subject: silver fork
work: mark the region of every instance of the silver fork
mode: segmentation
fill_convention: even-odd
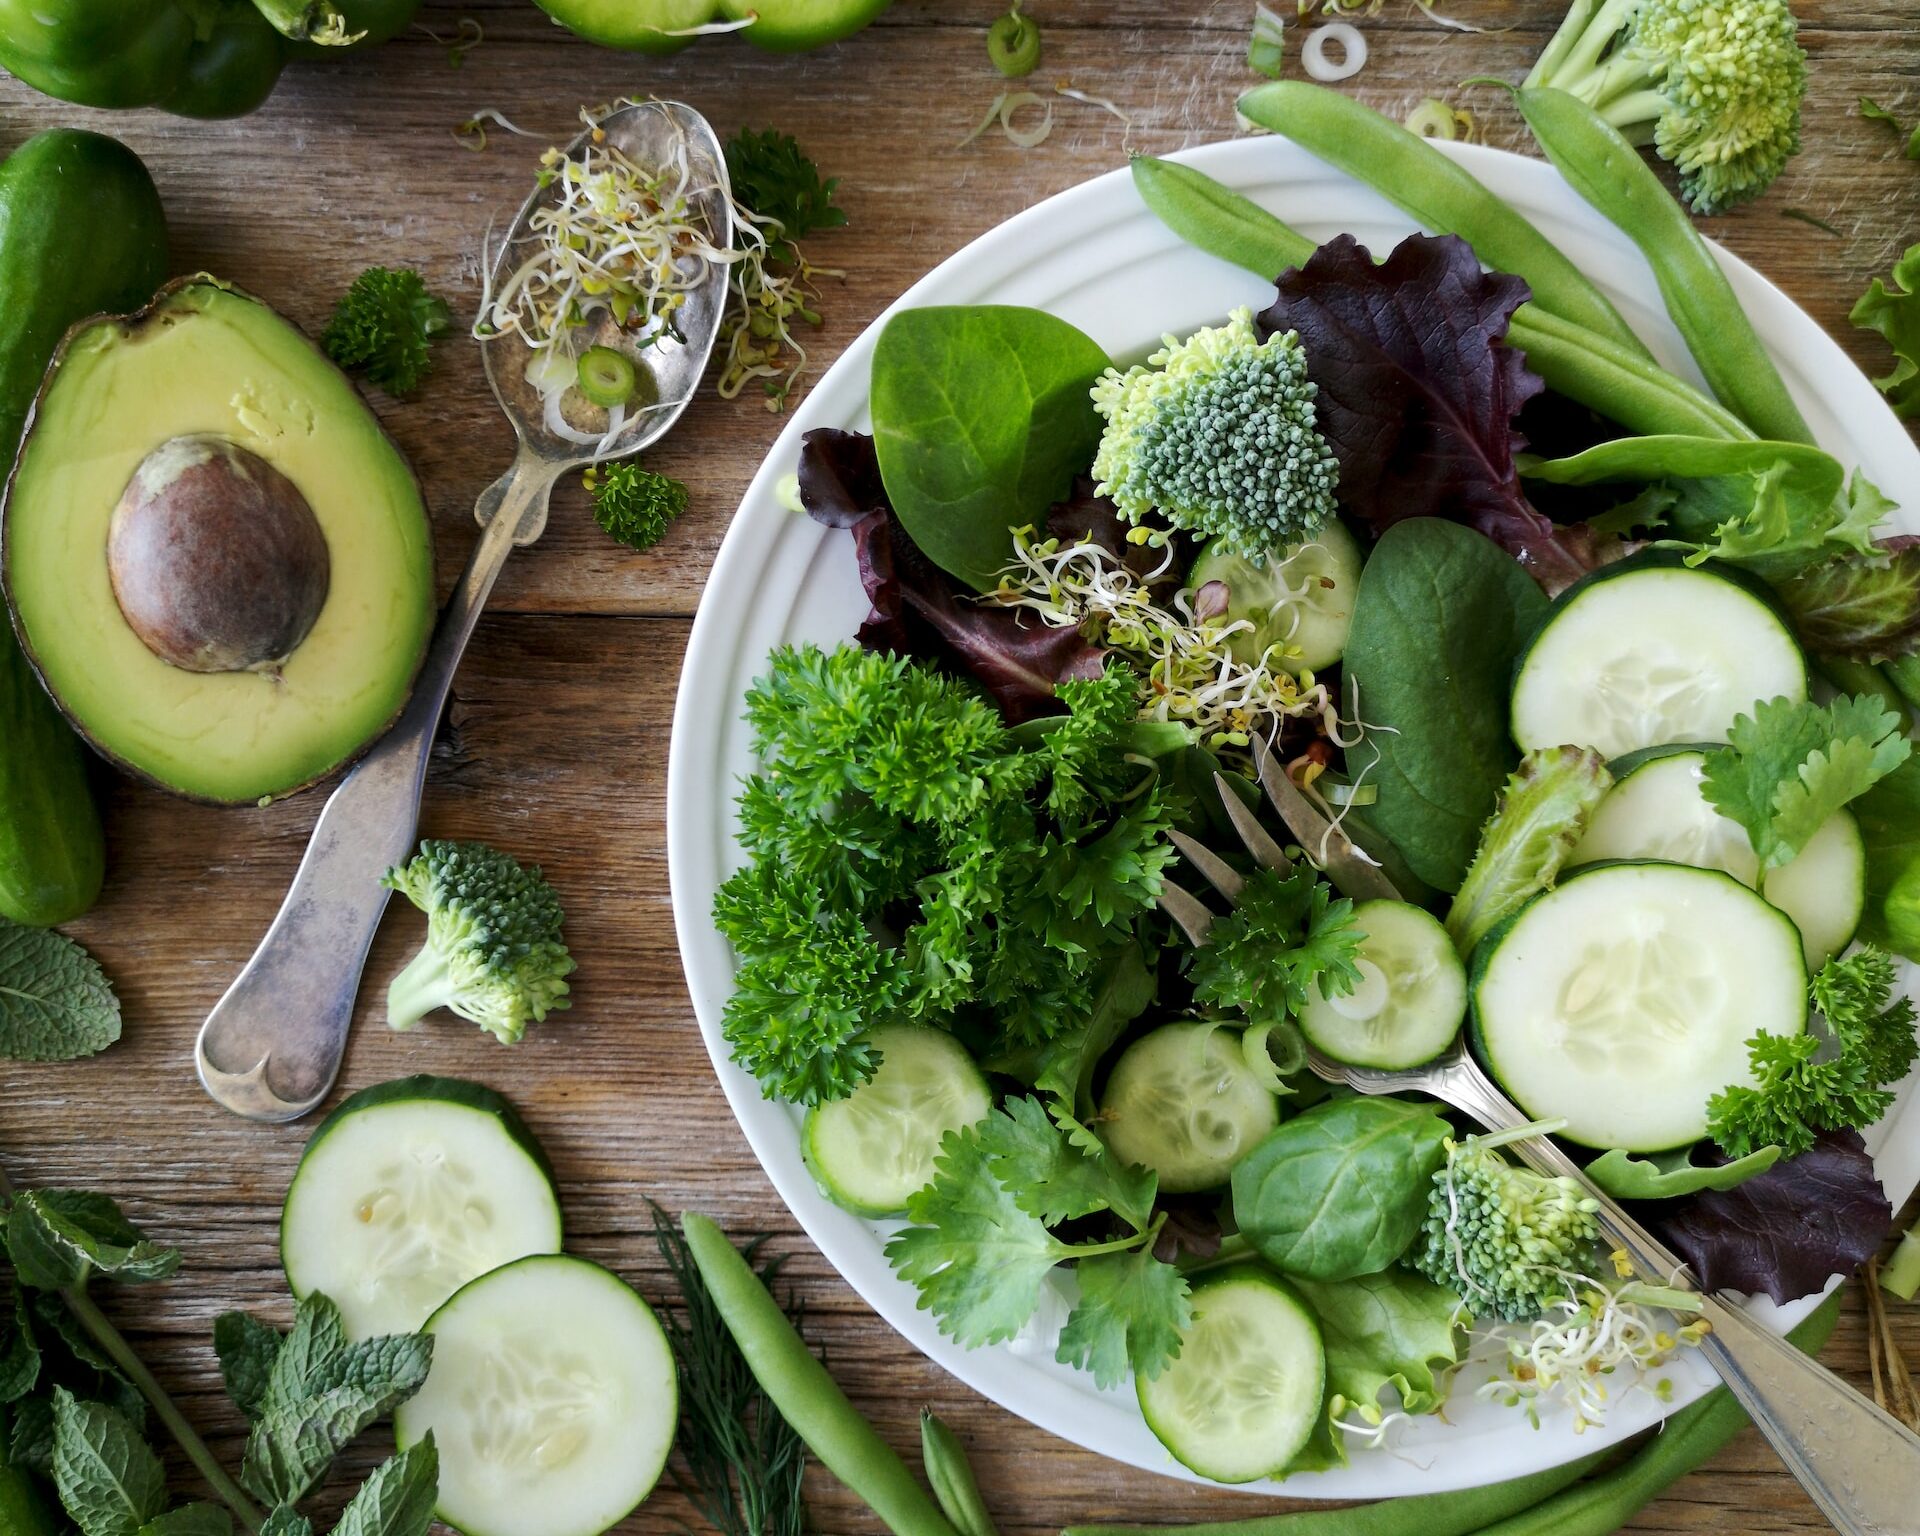
[[[1720,1294],[1700,1291],[1701,1315],[1710,1326],[1699,1347],[1810,1496],[1842,1536],[1913,1536],[1920,1531],[1920,1438],[1868,1399]],[[1526,1125],[1529,1119],[1505,1096],[1457,1041],[1447,1053],[1422,1067],[1393,1071],[1345,1066],[1309,1046],[1306,1063],[1317,1077],[1367,1095],[1419,1092],[1457,1109],[1491,1133]],[[1311,863],[1345,894],[1362,899],[1398,897],[1390,881],[1302,791],[1263,743],[1253,745],[1262,787]],[[1510,1144],[1521,1160],[1542,1174],[1572,1178],[1597,1202],[1596,1219],[1607,1241],[1623,1251],[1641,1277],[1658,1285],[1698,1291],[1683,1262],[1604,1192],[1548,1137],[1538,1135]],[[1285,870],[1292,861],[1223,776],[1214,777],[1224,808],[1247,851],[1262,868]],[[1226,861],[1184,833],[1170,834],[1189,864],[1229,903],[1239,900],[1245,881]],[[1206,945],[1215,915],[1195,894],[1169,881],[1164,886],[1160,905],[1195,946]]]

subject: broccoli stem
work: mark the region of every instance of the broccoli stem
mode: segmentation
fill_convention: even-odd
[[[1906,1301],[1911,1301],[1920,1290],[1920,1221],[1903,1234],[1893,1254],[1880,1271],[1879,1282],[1882,1289]]]
[[[400,1032],[410,1031],[429,1013],[450,1003],[456,994],[447,957],[429,941],[393,979],[388,991],[388,1021],[391,1028]]]
[[[1660,93],[1649,89],[1651,78],[1647,65],[1624,47],[1608,56],[1608,51],[1632,23],[1641,0],[1606,0],[1596,8],[1589,0],[1579,0],[1526,78],[1526,86],[1559,89],[1584,100],[1616,127],[1625,131],[1632,125],[1657,119],[1667,105]]]

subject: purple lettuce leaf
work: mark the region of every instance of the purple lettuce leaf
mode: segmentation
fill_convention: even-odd
[[[1819,1292],[1834,1274],[1850,1275],[1877,1252],[1893,1224],[1894,1214],[1858,1132],[1825,1132],[1809,1152],[1780,1162],[1728,1191],[1708,1191],[1659,1207],[1652,1226],[1689,1266],[1701,1287],[1765,1294],[1780,1304]],[[1726,1161],[1713,1149],[1702,1149],[1703,1162]]]
[[[1098,677],[1104,669],[1106,651],[1084,639],[1076,628],[1053,628],[1018,610],[983,603],[924,555],[895,515],[881,488],[873,439],[861,434],[824,430],[805,434],[799,470],[803,506],[818,522],[852,531],[860,579],[872,608],[855,635],[862,647],[929,660],[975,679],[991,695],[1009,724],[1057,711],[1056,684]]]
[[[1873,554],[1847,554],[1814,565],[1778,584],[1779,595],[1792,615],[1798,636],[1817,652],[1865,663],[1886,661],[1920,652],[1920,536],[1902,535],[1878,540]]]
[[[1410,236],[1379,265],[1352,236],[1341,235],[1321,246],[1303,265],[1280,275],[1275,303],[1258,317],[1261,335],[1295,331],[1307,355],[1309,376],[1317,387],[1318,427],[1340,461],[1338,496],[1343,509],[1379,532],[1406,518],[1438,515],[1470,526],[1513,555],[1551,595],[1627,550],[1621,539],[1580,525],[1558,526],[1526,500],[1515,459],[1527,443],[1515,423],[1522,408],[1545,388],[1505,339],[1513,313],[1530,295],[1523,280],[1482,270],[1469,245],[1456,237]]]

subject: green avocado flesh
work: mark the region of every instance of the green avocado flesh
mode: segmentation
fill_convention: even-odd
[[[419,490],[408,465],[350,384],[298,331],[263,304],[206,279],[175,287],[138,317],[94,321],[70,337],[38,404],[6,501],[3,543],[7,588],[27,648],[46,685],[74,725],[103,753],[166,788],[200,799],[238,804],[289,792],[327,774],[376,737],[405,703],[435,615],[431,536]],[[183,537],[178,498],[169,506],[150,493],[181,478],[182,468],[229,477],[211,496],[189,501]],[[145,490],[150,516],[123,508]]]

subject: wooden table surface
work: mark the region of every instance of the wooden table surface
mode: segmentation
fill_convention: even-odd
[[[1198,1521],[1263,1512],[1270,1502],[1129,1471],[1048,1436],[975,1396],[904,1344],[837,1277],[799,1233],[740,1137],[711,1071],[683,986],[666,889],[664,770],[675,677],[710,559],[779,422],[759,401],[702,395],[650,462],[693,487],[693,510],[654,551],[629,553],[594,528],[576,482],[561,488],[545,540],[512,560],[465,662],[426,786],[425,833],[486,838],[544,864],[564,897],[578,970],[573,1011],[535,1029],[512,1054],[449,1015],[396,1037],[379,1020],[384,984],[419,939],[419,918],[400,903],[374,946],[344,1090],[420,1069],[493,1081],[518,1100],[558,1165],[572,1248],[663,1294],[644,1199],[710,1211],[735,1233],[771,1230],[850,1396],[903,1450],[916,1443],[916,1411],[934,1404],[968,1442],[1006,1536],[1055,1531],[1068,1520]],[[365,264],[413,264],[470,313],[482,230],[521,196],[537,144],[498,133],[483,154],[455,142],[453,125],[490,106],[546,139],[569,136],[578,104],[649,92],[679,96],[707,112],[724,135],[743,125],[789,130],[840,185],[849,225],[811,242],[813,259],[847,274],[825,285],[816,360],[826,363],[909,283],[970,239],[1037,200],[1122,163],[1127,148],[1161,153],[1234,134],[1250,7],[1246,0],[1029,0],[1047,39],[1040,86],[1062,79],[1121,104],[1133,123],[1061,100],[1052,138],[1027,152],[994,135],[954,147],[1001,87],[982,50],[996,0],[904,0],[862,36],[814,54],[778,58],[717,38],[664,62],[597,49],[569,36],[524,0],[429,1],[420,21],[443,36],[475,16],[486,37],[460,64],[421,30],[347,62],[291,68],[265,110],[232,124],[72,109],[0,77],[0,149],[56,123],[93,126],[122,136],[152,167],[172,220],[174,267],[230,277],[314,331]],[[224,1456],[234,1456],[241,1422],[219,1392],[208,1332],[216,1312],[242,1305],[283,1320],[289,1307],[276,1255],[277,1212],[306,1131],[247,1125],[213,1106],[191,1075],[194,1032],[273,916],[324,792],[257,809],[199,808],[121,780],[106,795],[112,871],[99,908],[70,930],[100,955],[126,1002],[126,1039],[99,1059],[66,1066],[7,1065],[0,1089],[0,1149],[15,1180],[106,1189],[186,1256],[181,1279],[111,1298],[116,1313]],[[1893,135],[1853,113],[1862,93],[1920,118],[1920,0],[1802,3],[1811,74],[1804,150],[1765,199],[1710,227],[1811,312],[1871,372],[1886,368],[1885,348],[1845,324],[1848,303],[1920,233],[1920,166],[1899,157]],[[424,399],[373,402],[419,471],[435,520],[443,592],[470,546],[474,497],[507,463],[510,443],[471,347],[448,342]],[[1362,24],[1373,48],[1359,94],[1396,115],[1470,74],[1521,74],[1559,16],[1553,0],[1454,0],[1449,13],[1505,32],[1465,36],[1393,0]],[[1630,1526],[1635,1533],[1820,1531],[1827,1527],[1752,1431]],[[879,1525],[817,1471],[811,1485],[815,1529],[850,1536]],[[1827,1357],[1864,1383],[1866,1334],[1856,1296]],[[688,1511],[664,1491],[621,1529],[672,1533]],[[1474,98],[1493,143],[1515,145],[1517,122],[1482,90]],[[1920,1309],[1899,1314],[1909,1356],[1920,1357]],[[1837,235],[1785,216],[1792,209],[1832,224]]]

